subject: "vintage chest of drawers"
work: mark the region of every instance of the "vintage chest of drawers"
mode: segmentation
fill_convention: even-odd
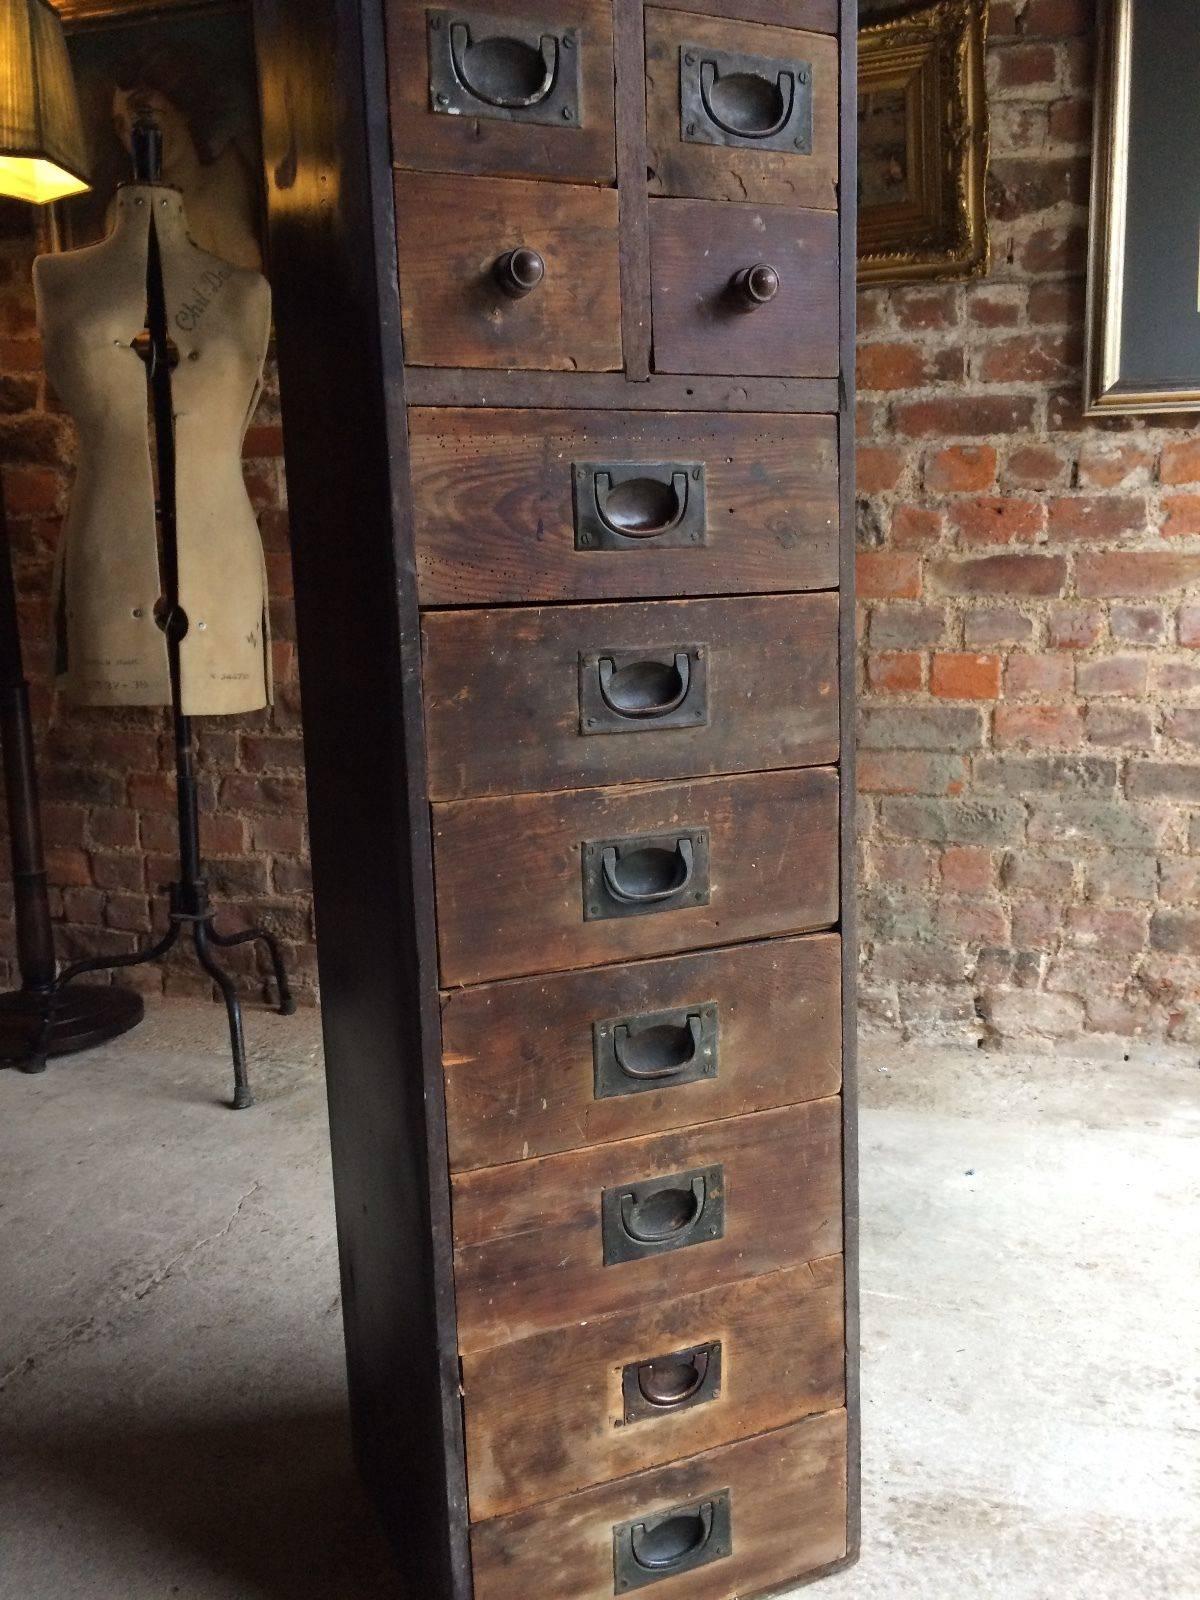
[[[298,613],[337,1205],[355,1444],[416,1600],[600,1600],[646,1590],[665,1600],[739,1600],[782,1591],[854,1559],[858,1533],[851,725],[852,207],[855,5],[848,0],[474,0],[464,8],[418,0],[255,0]]]

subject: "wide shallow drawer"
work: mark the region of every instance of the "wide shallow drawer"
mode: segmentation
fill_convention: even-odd
[[[819,934],[800,939],[777,939],[721,951],[450,991],[442,996],[442,1032],[451,1166],[456,1170],[496,1165],[834,1095],[841,1088],[841,941],[835,934]]]
[[[422,605],[463,605],[505,601],[622,598],[834,588],[838,581],[838,491],[836,423],[833,417],[413,408],[409,414],[418,587]]]
[[[662,199],[650,202],[654,365],[658,372],[749,376],[834,377],[839,367],[838,221],[835,213],[770,206],[733,205],[707,201]],[[751,309],[750,287],[765,298],[774,286],[774,294]]]
[[[448,177],[402,172],[396,174],[397,222],[405,360],[414,366],[609,371],[621,368],[621,321],[617,232],[618,203],[615,191],[516,180]],[[535,288],[517,298],[503,288],[501,268],[512,251],[534,250],[544,263],[544,277]]]
[[[440,799],[582,788],[604,784],[820,765],[835,762],[839,753],[838,596],[819,595],[437,612],[423,620],[425,718],[431,798]]]
[[[608,184],[615,176],[612,0],[554,0],[552,7],[535,0],[485,0],[482,5],[429,4],[427,0],[387,0],[389,83],[394,160],[399,167],[481,174],[545,177]]]
[[[600,1319],[466,1357],[463,1367],[471,1519],[494,1517],[761,1433],[843,1405],[845,1388],[844,1311],[841,1259],[832,1259],[680,1297],[666,1296],[636,1313]]]
[[[656,194],[836,209],[838,175],[838,54],[836,40],[829,36],[651,7],[646,10],[647,92],[650,190]]]
[[[723,1284],[801,1265],[842,1251],[841,1102],[837,1097],[691,1129],[458,1175],[452,1181],[459,1346],[468,1353]]]
[[[847,1418],[841,1409],[536,1509],[480,1524],[471,1531],[475,1600],[608,1600],[646,1588],[668,1600],[744,1600],[781,1591],[791,1583],[841,1560],[847,1552]],[[648,1562],[679,1552],[674,1564],[637,1571],[631,1542]]]
[[[445,987],[728,944],[771,935],[812,931],[833,925],[838,915],[837,772],[817,767],[800,771],[438,804],[433,809],[441,977]]]

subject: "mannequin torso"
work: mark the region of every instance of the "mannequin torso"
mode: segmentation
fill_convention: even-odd
[[[35,283],[47,374],[80,432],[77,474],[61,546],[58,584],[60,677],[68,697],[82,705],[170,705],[166,640],[155,618],[164,587],[159,567],[145,365],[134,345],[146,322],[146,279],[152,219],[161,253],[169,332],[179,356],[171,374],[176,448],[179,597],[189,625],[179,649],[183,714],[229,714],[261,708],[270,698],[265,576],[259,532],[242,477],[241,445],[258,397],[271,323],[270,288],[261,274],[225,263],[190,242],[179,191],[160,185],[131,184],[118,191],[114,230],[101,245],[36,261]]]

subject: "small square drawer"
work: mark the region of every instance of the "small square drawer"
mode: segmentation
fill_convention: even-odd
[[[647,91],[650,185],[653,194],[836,209],[838,193],[838,55],[836,38],[783,27],[766,26],[651,7],[646,10]]]
[[[561,1500],[474,1526],[471,1537],[475,1600],[567,1600],[609,1600],[632,1593],[661,1594],[664,1600],[719,1600],[777,1593],[843,1559],[847,1552],[848,1444],[846,1411],[837,1410]]]
[[[843,1281],[840,1258],[833,1258],[684,1296],[664,1295],[640,1311],[588,1322],[467,1356],[462,1364],[471,1516],[476,1521],[499,1516],[841,1407],[845,1389]]]
[[[426,613],[422,631],[430,796],[435,800],[580,788],[601,784],[831,764],[839,754],[838,595],[821,594]]]
[[[443,606],[533,600],[605,599],[743,592],[767,593],[836,587],[838,580],[838,483],[835,422],[833,417],[676,413],[412,408],[409,414],[419,596],[422,604]]]
[[[830,1098],[803,1105],[456,1176],[452,1183],[456,1287],[460,1348],[466,1354],[729,1283],[837,1255],[842,1248],[841,1100]]]
[[[612,0],[483,0],[458,6],[443,0],[387,0],[389,83],[394,161],[403,168],[497,176],[536,177],[610,185],[615,180],[614,82]]]
[[[396,175],[401,296],[405,359],[410,365],[541,370],[614,371],[622,365],[617,196],[615,191],[503,179],[455,178],[401,172]]]
[[[838,775],[832,768],[812,769],[695,781],[435,804],[433,820],[441,976],[445,987],[703,948],[830,927],[838,915]]]
[[[654,366],[658,372],[748,376],[833,377],[838,373],[840,312],[838,274],[839,247],[837,214],[822,211],[663,199],[650,205]]]
[[[820,934],[798,939],[778,939],[719,951],[450,991],[442,996],[442,1032],[452,1170],[491,1166],[835,1095],[841,1087],[840,980],[841,942],[835,934]]]

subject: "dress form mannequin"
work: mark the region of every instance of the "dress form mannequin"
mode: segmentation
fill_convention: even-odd
[[[217,930],[201,862],[192,716],[259,709],[269,698],[265,571],[257,529],[241,475],[241,443],[258,394],[270,320],[269,289],[259,274],[221,262],[188,240],[179,193],[160,183],[161,130],[148,121],[134,129],[135,183],[120,190],[117,227],[103,245],[36,263],[35,274],[48,370],[80,425],[81,461],[65,537],[60,592],[62,675],[77,701],[91,705],[170,705],[173,719],[180,876],[170,887],[167,932],[138,954],[79,960],[59,975],[46,1001],[44,1035],[67,985],[81,975],[157,961],[189,933],[201,966],[221,991],[228,1011],[237,1109],[251,1105],[241,1007],[234,983],[217,961],[214,949],[261,942],[272,964],[282,1015],[295,1011],[278,942],[262,927],[224,935]]]
[[[34,276],[47,373],[79,430],[79,466],[60,551],[58,580],[60,684],[70,700],[85,706],[171,706],[172,694],[161,602],[163,596],[146,407],[146,369],[137,342],[146,325],[146,287],[152,220],[161,260],[169,336],[172,343],[179,601],[188,623],[179,643],[181,708],[184,715],[231,714],[259,709],[270,701],[265,572],[259,532],[242,477],[241,445],[258,398],[271,321],[269,285],[260,274],[224,263],[190,242],[180,192],[162,185],[135,182],[118,191],[113,232],[99,245],[36,261]]]

